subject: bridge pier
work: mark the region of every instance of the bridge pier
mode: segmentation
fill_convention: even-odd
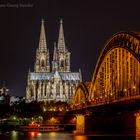
[[[79,134],[84,134],[85,132],[85,116],[81,114],[77,114],[79,115],[76,115],[76,133]]]
[[[77,114],[76,117],[76,134],[83,134],[87,133],[85,134],[93,132],[94,124],[94,120],[92,115],[90,115],[84,114],[86,115],[81,114]]]
[[[130,112],[124,111],[122,112],[116,112],[116,113],[111,112],[96,114],[89,115],[77,114],[76,117],[76,134],[83,134],[94,133],[98,134],[103,133],[108,134],[112,133],[110,134],[130,135],[134,136],[136,132],[136,136],[140,139],[140,110],[139,113],[137,113],[134,111]],[[135,116],[133,115],[136,114]]]
[[[138,113],[135,113],[136,121],[136,140],[139,140],[140,138],[140,109]]]

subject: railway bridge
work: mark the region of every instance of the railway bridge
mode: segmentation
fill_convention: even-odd
[[[97,113],[102,116],[101,118],[103,121],[103,117],[101,114],[108,114],[108,116],[114,113],[114,119],[117,115],[115,114],[124,114],[120,117],[123,121],[127,120],[126,125],[129,125],[129,119],[137,129],[137,135],[140,134],[140,116],[139,112],[140,106],[140,33],[134,32],[119,32],[109,38],[103,48],[96,64],[91,82],[83,82],[79,84],[77,88],[71,104],[72,110],[67,113],[75,114],[77,119],[76,124],[76,128],[78,133],[84,133],[86,128],[87,123],[88,122],[85,116],[93,116],[93,120]]]

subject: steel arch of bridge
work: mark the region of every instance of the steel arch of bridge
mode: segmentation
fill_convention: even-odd
[[[88,100],[89,104],[94,104],[107,103],[119,100],[124,100],[139,95],[140,89],[140,33],[135,33],[131,32],[131,33],[124,32],[120,32],[111,37],[107,42],[104,47],[98,59],[94,72],[88,96]],[[73,100],[76,100],[77,95],[77,91],[74,96]]]
[[[73,97],[72,105],[74,105],[71,107],[75,108],[77,106],[82,106],[85,105],[83,106],[87,105],[88,101],[89,93],[89,88],[88,87],[90,83],[86,83],[82,82],[77,86],[75,93],[76,93]]]
[[[106,43],[102,51],[103,52],[101,52],[96,65],[95,68],[92,80],[92,83],[94,83],[94,81],[96,78],[97,73],[102,61],[107,53],[112,49],[115,48],[124,48],[129,51],[136,57],[139,62],[140,60],[140,33],[136,33],[130,32],[132,33],[123,32],[119,32],[121,33],[118,33],[111,37]]]

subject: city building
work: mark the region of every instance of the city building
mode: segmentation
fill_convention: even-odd
[[[53,101],[58,102],[56,101],[66,102],[70,102],[75,92],[76,87],[82,80],[81,71],[77,72],[71,72],[70,63],[70,53],[67,48],[65,42],[63,27],[63,23],[61,19],[60,24],[60,26],[58,40],[57,44],[55,43],[54,42],[54,47],[53,58],[52,63],[50,63],[50,59],[49,50],[47,46],[45,31],[44,25],[44,21],[42,20],[41,30],[39,43],[39,47],[37,48],[36,55],[36,59],[34,67],[34,71],[32,73],[29,69],[27,84],[26,91],[26,98],[27,102],[36,101],[41,101],[48,102]]]
[[[8,87],[7,89],[4,83],[2,87],[0,90],[0,105],[4,105],[5,104],[9,105],[10,103],[10,97],[8,93],[9,91]]]
[[[12,106],[14,104],[19,104],[19,103],[24,101],[25,99],[25,97],[21,96],[11,96],[10,99],[10,105]]]

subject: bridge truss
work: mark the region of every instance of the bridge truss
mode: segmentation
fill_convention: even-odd
[[[73,108],[81,107],[89,105],[93,105],[106,104],[112,102],[116,102],[122,100],[127,100],[131,98],[135,98],[140,97],[140,33],[134,33],[120,32],[111,37],[107,42],[104,47],[98,59],[94,72],[91,84],[90,85],[89,90],[85,90],[87,86],[82,83],[78,86],[75,94],[73,99],[73,103],[72,104]]]

